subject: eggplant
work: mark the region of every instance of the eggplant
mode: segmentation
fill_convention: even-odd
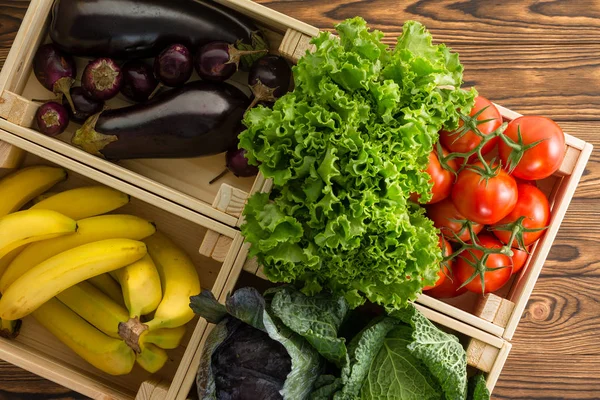
[[[111,160],[145,158],[184,158],[210,155],[224,152],[236,144],[241,120],[250,102],[247,96],[234,86],[225,83],[194,81],[176,89],[161,93],[148,102],[112,110],[105,110],[89,119],[73,136],[72,143],[88,152]]]
[[[64,51],[75,56],[106,57],[125,59],[153,57],[172,43],[181,43],[193,49],[212,41],[224,41],[230,43],[240,42],[251,45],[265,42],[255,34],[259,31],[252,20],[228,8],[207,0],[56,0],[53,7],[50,31],[50,37],[57,46]]]

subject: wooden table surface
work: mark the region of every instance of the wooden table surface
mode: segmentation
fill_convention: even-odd
[[[331,28],[338,21],[358,15],[363,16],[371,26],[384,31],[388,42],[393,43],[406,19],[422,21],[432,32],[436,40],[444,42],[458,52],[465,67],[466,86],[476,85],[480,93],[496,102],[523,114],[540,114],[553,118],[569,133],[600,147],[600,0],[546,1],[516,0],[493,1],[487,0],[442,1],[390,0],[283,0],[279,1],[259,0],[262,4],[323,29]],[[513,340],[513,348],[494,392],[494,399],[600,399],[600,202],[600,157],[594,152],[586,170]],[[0,400],[79,399],[83,397],[11,365],[0,362]],[[0,67],[4,61],[28,5],[28,0],[0,0]]]

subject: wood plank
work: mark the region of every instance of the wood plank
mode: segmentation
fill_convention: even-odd
[[[0,10],[2,11],[0,14],[0,67],[1,69],[7,56],[11,45],[21,24],[23,18],[29,4],[29,0],[2,0],[0,3]]]
[[[600,379],[597,373],[600,368],[600,358],[595,354],[563,356],[558,356],[550,354],[537,354],[533,357],[528,353],[529,348],[515,344],[493,393],[493,398],[506,400],[541,399],[575,399],[579,400],[590,399],[597,399],[600,392]]]
[[[591,1],[576,1],[564,2],[548,1],[540,2],[532,0],[494,2],[490,1],[459,1],[451,0],[429,1],[410,0],[406,1],[384,0],[366,0],[362,1],[334,0],[325,2],[317,0],[290,1],[282,0],[256,0],[260,3],[292,17],[321,28],[330,28],[339,21],[359,15],[364,17],[373,27],[384,31],[391,40],[400,33],[403,21],[410,19],[421,21],[431,30],[439,41],[444,41],[450,44],[465,43],[484,45],[495,45],[509,43],[529,44],[550,43],[575,43],[579,44],[600,43],[600,3]]]
[[[0,360],[0,375],[2,378],[0,381],[0,400],[31,400],[36,393],[45,393],[46,399],[59,400],[80,400],[87,399],[87,397],[78,393],[69,390],[61,386],[57,385],[34,374],[24,370],[4,361]]]

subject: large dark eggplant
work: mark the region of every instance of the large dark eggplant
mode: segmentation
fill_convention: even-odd
[[[114,110],[106,110],[89,118],[84,125],[74,135],[72,143],[91,153],[113,160],[143,158],[182,158],[203,156],[224,152],[237,143],[237,138],[244,113],[250,102],[247,96],[237,88],[226,83],[217,83],[201,81],[194,81],[183,86],[157,95],[152,101]]]
[[[55,44],[67,53],[78,56],[125,58],[139,58],[155,56],[170,44],[181,43],[194,50],[206,43],[213,41],[224,41],[232,44],[239,40],[248,45],[254,44],[253,39],[261,41],[256,36],[257,28],[250,19],[232,10],[208,0],[56,0],[53,8],[50,35]]]

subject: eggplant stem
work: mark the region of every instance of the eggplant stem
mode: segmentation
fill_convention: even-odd
[[[148,100],[152,99],[164,86],[163,84],[159,82],[158,84],[151,94],[149,95]]]
[[[101,150],[109,144],[113,142],[118,141],[118,137],[114,135],[107,135],[97,132],[95,129],[96,124],[102,111],[95,114],[88,118],[82,127],[77,130],[71,139],[71,143],[81,148],[89,153],[100,157],[104,157]],[[103,107],[104,112],[105,107]]]
[[[46,99],[31,99],[31,101],[36,102],[44,103],[51,102],[62,102],[62,93],[60,93],[56,98]]]
[[[209,185],[211,185],[225,176],[229,171],[229,169],[225,168],[227,169],[225,169],[211,180],[209,181]]]
[[[238,50],[233,44],[229,44],[228,48],[229,56],[229,60],[224,64],[235,64],[237,70],[239,67],[239,65],[242,56],[269,52],[267,49],[257,50]]]
[[[55,83],[53,87],[53,92],[58,95],[61,94],[65,96],[73,113],[77,113],[70,93],[70,90],[74,82],[74,79],[69,77],[65,77],[58,79]]]
[[[274,94],[279,87],[271,88],[262,83],[261,79],[257,79],[257,83],[249,86],[254,96],[254,98],[250,104],[247,109],[248,110],[254,107],[258,102],[263,101],[275,102],[277,99]]]

